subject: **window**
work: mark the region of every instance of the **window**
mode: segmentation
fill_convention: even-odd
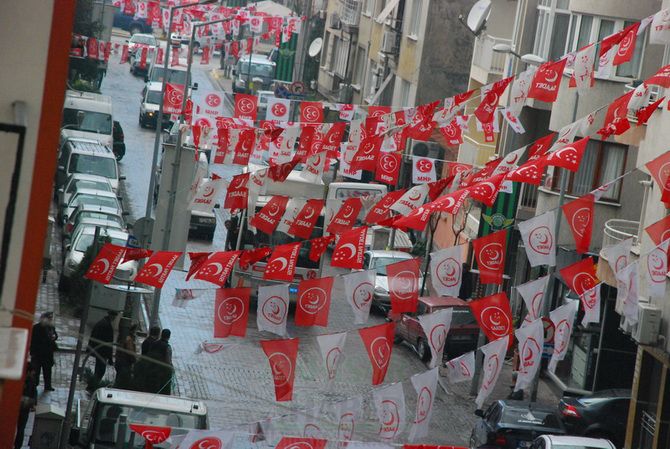
[[[363,80],[366,60],[366,50],[362,47],[358,47],[357,55],[356,60],[353,77],[353,83],[360,87],[363,83],[365,81]]]
[[[370,16],[372,13],[372,7],[375,1],[376,0],[361,0],[363,1],[362,6],[362,13],[365,15]]]
[[[351,41],[341,39],[337,36],[333,36],[334,41],[333,54],[333,63],[331,67],[332,71],[342,78],[345,78],[346,74],[347,66],[347,62],[349,50],[349,42]]]
[[[399,99],[400,103],[400,106],[404,107],[413,106],[413,104],[410,104],[410,94],[411,84],[407,81],[401,78],[400,79],[400,95]]]
[[[566,38],[569,34],[571,18],[568,8],[568,0],[541,0],[538,5],[538,18],[533,53],[546,59],[551,60],[558,59],[566,53]]]
[[[622,175],[625,167],[627,146],[596,140],[590,140],[588,144],[577,173],[569,172],[569,181],[566,193],[575,196],[582,196]],[[619,180],[602,198],[606,200],[618,201],[620,196],[621,182]],[[552,190],[560,190],[560,176],[554,176]]]
[[[410,15],[407,21],[409,25],[407,32],[407,34],[413,37],[418,37],[421,20],[423,0],[412,0],[411,7],[409,10]]]
[[[374,15],[375,17],[379,15],[384,8],[387,0],[376,0],[375,5],[374,11]]]
[[[639,75],[641,65],[641,61],[644,50],[644,45],[646,34],[637,37],[635,47],[632,59],[628,62],[617,66],[616,75],[621,77],[632,78],[637,78]],[[633,24],[635,22],[629,21],[624,21],[623,27],[625,28]]]

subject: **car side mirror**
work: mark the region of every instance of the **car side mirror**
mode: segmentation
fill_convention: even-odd
[[[475,415],[479,417],[484,418],[484,411],[481,409],[476,409],[474,412]]]

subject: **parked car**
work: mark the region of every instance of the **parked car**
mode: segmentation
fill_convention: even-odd
[[[70,199],[68,203],[61,204],[59,212],[59,218],[64,225],[67,222],[70,215],[77,206],[84,204],[106,207],[116,210],[119,215],[122,214],[123,210],[118,198],[115,193],[89,189],[79,189]]]
[[[97,205],[85,204],[79,205],[73,210],[63,228],[63,239],[69,239],[76,227],[82,222],[86,220],[102,220],[117,223],[121,229],[127,227],[123,218],[128,213],[126,212],[121,213],[120,215],[116,209]]]
[[[107,178],[95,175],[91,175],[80,173],[75,173],[70,176],[63,187],[59,188],[56,193],[57,205],[67,204],[72,196],[80,189],[89,189],[102,191],[113,192],[112,186]]]
[[[114,14],[113,23],[113,27],[117,27],[129,32],[131,36],[140,33],[152,33],[152,29],[151,25],[147,23],[146,19],[135,19],[134,15],[126,14],[122,11],[119,11]]]
[[[264,120],[266,119],[268,99],[272,98],[276,98],[273,90],[261,90],[257,92],[258,103],[257,114],[258,120]]]
[[[211,212],[191,211],[188,237],[199,237],[205,240],[211,241],[213,239],[217,224],[217,219],[215,211],[213,209]]]
[[[61,144],[69,138],[87,138],[111,147],[113,143],[113,117],[111,96],[72,90],[67,90],[65,96],[61,126],[60,139]]]
[[[624,442],[631,395],[631,391],[626,389],[609,389],[599,391],[589,396],[573,397],[563,397],[559,403],[558,410],[565,426],[569,433],[594,438],[605,438],[612,441],[618,447],[622,447]]]
[[[136,33],[131,36],[130,40],[125,41],[128,43],[128,55],[135,55],[138,49],[144,46],[151,48],[156,48],[159,44],[157,39],[152,34],[146,33]]]
[[[124,157],[126,150],[124,139],[124,135],[123,130],[119,121],[113,121],[113,152],[117,160],[120,161]]]
[[[158,116],[161,99],[161,95],[162,83],[158,82],[149,82],[143,90],[138,122],[141,127],[151,127],[155,129],[157,125]],[[169,127],[169,114],[163,114],[163,128]]]
[[[62,187],[71,175],[77,173],[95,175],[104,177],[108,179],[114,191],[118,190],[120,180],[125,179],[120,176],[115,155],[109,147],[94,140],[81,138],[69,138],[62,144],[59,155],[56,177],[56,188]]]
[[[613,443],[608,440],[603,439],[569,436],[542,435],[533,442],[531,449],[616,449]]]
[[[474,412],[479,418],[472,431],[470,439],[470,448],[492,448],[509,449],[530,448],[533,441],[540,435],[549,434],[562,435],[566,433],[561,421],[554,407],[520,401],[500,400],[491,404],[486,411],[479,409]]]
[[[139,50],[134,54],[129,56],[129,69],[130,73],[137,76],[146,77],[151,67],[151,63],[156,57],[156,47],[147,47],[148,49],[145,57],[143,59],[141,53]]]
[[[233,69],[233,73],[234,79],[232,88],[234,93],[251,93],[248,84],[250,80],[254,83],[254,88],[258,90],[269,90],[273,82],[275,75],[276,64],[270,60],[267,56],[258,54],[253,54],[250,56],[242,56],[236,65]]]
[[[425,362],[431,359],[431,351],[425,334],[418,319],[420,315],[429,314],[444,309],[452,309],[452,319],[443,354],[445,359],[450,359],[477,348],[477,343],[479,332],[479,327],[466,302],[458,298],[450,297],[421,297],[418,304],[417,313],[407,313],[399,315],[389,314],[390,318],[396,323],[395,330],[396,343],[405,340],[414,347],[420,359]]]
[[[413,258],[414,256],[405,252],[398,251],[372,250],[364,253],[363,270],[376,269],[376,279],[373,300],[373,305],[385,312],[389,312],[391,304],[386,270],[386,266],[392,264]],[[423,277],[419,277],[419,282],[422,282]]]

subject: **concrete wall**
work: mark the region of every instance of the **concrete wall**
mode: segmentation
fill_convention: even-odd
[[[575,13],[579,13],[619,18],[633,19],[640,20],[662,9],[660,0],[570,0],[569,9]]]

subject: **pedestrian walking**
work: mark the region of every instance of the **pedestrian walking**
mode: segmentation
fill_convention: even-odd
[[[159,341],[161,330],[159,326],[152,326],[149,331],[149,336],[141,343],[141,353],[142,357],[138,360],[134,367],[133,374],[133,389],[139,391],[150,392],[151,388],[149,378],[151,369],[152,361],[148,356],[150,351],[155,343]]]
[[[151,360],[149,360],[150,365],[148,370],[149,374],[146,380],[147,384],[148,392],[170,395],[171,391],[173,371],[172,360],[172,349],[169,343],[171,332],[169,329],[163,329],[159,340],[152,346],[147,355]]]
[[[157,342],[160,338],[161,330],[159,326],[152,326],[149,331],[149,335],[143,342],[141,346],[141,354],[146,356],[153,344]]]
[[[114,386],[121,389],[133,389],[133,370],[136,360],[136,352],[137,348],[136,341],[137,324],[132,324],[129,330],[129,333],[121,344],[120,348],[117,352],[115,360],[116,376]]]
[[[36,404],[37,400],[37,373],[35,367],[32,362],[28,362],[22,396],[21,398],[19,414],[15,438],[14,449],[19,449],[23,446],[23,442],[25,433],[25,429],[30,412]]]
[[[95,357],[94,381],[89,384],[87,391],[91,392],[95,390],[101,381],[106,371],[106,365],[113,366],[113,350],[114,334],[113,321],[119,313],[117,311],[109,310],[106,316],[97,322],[92,329],[87,348],[87,352]]]
[[[58,347],[56,343],[58,336],[53,323],[53,312],[46,312],[41,315],[39,322],[33,326],[32,335],[30,346],[30,352],[32,365],[36,372],[35,380],[36,386],[39,385],[40,371],[43,374],[45,387],[43,391],[54,391],[51,380],[52,368],[54,364],[54,353]]]

